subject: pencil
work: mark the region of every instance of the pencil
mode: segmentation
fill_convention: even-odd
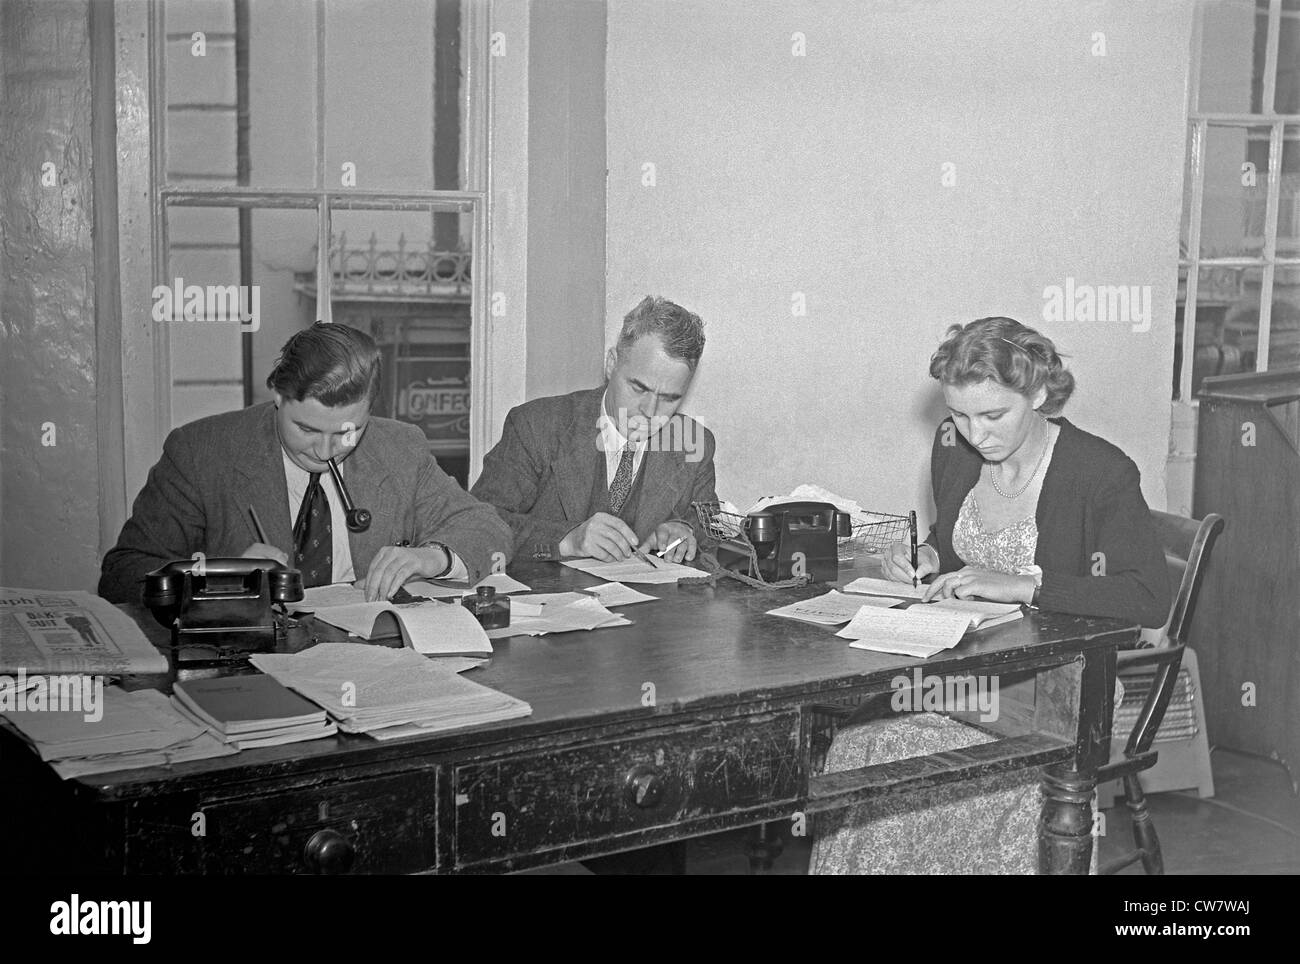
[[[260,543],[269,545],[264,529],[260,522],[260,520],[254,507],[250,503],[249,508],[250,515]]]
[[[909,515],[910,546],[911,564],[913,571],[913,587],[916,588],[920,585],[916,573],[918,562],[917,527],[917,518],[915,510],[910,510]]]

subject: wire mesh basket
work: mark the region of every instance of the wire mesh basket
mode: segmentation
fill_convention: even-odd
[[[908,516],[868,512],[869,520],[853,523],[850,536],[837,539],[838,556],[842,561],[851,559],[860,553],[881,553],[893,542],[907,539],[909,520]],[[723,510],[718,502],[697,502],[693,504],[702,527],[709,536],[721,542],[729,541],[750,544],[745,527],[747,515]]]

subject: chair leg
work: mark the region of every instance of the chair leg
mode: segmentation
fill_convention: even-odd
[[[1145,872],[1149,875],[1164,875],[1164,869],[1162,853],[1156,829],[1148,811],[1146,800],[1137,775],[1133,774],[1124,778],[1126,797],[1126,803],[1131,815],[1134,840],[1142,855],[1141,859]]]

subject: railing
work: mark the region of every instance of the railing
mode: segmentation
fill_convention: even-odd
[[[381,247],[373,232],[366,246],[348,248],[346,233],[341,233],[330,249],[331,293],[334,300],[354,300],[468,302],[471,294],[471,252],[464,250],[437,250],[431,240],[423,246],[408,246],[405,236],[401,235],[395,247]],[[295,273],[295,289],[315,298],[317,290],[315,270]]]

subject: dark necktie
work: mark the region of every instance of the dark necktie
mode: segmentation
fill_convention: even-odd
[[[626,445],[609,490],[609,503],[611,512],[616,515],[620,512],[626,502],[632,485],[633,475],[634,453],[630,445]]]
[[[320,483],[320,473],[312,473],[294,526],[295,566],[302,574],[304,588],[332,583],[332,536],[331,513],[327,497]]]

